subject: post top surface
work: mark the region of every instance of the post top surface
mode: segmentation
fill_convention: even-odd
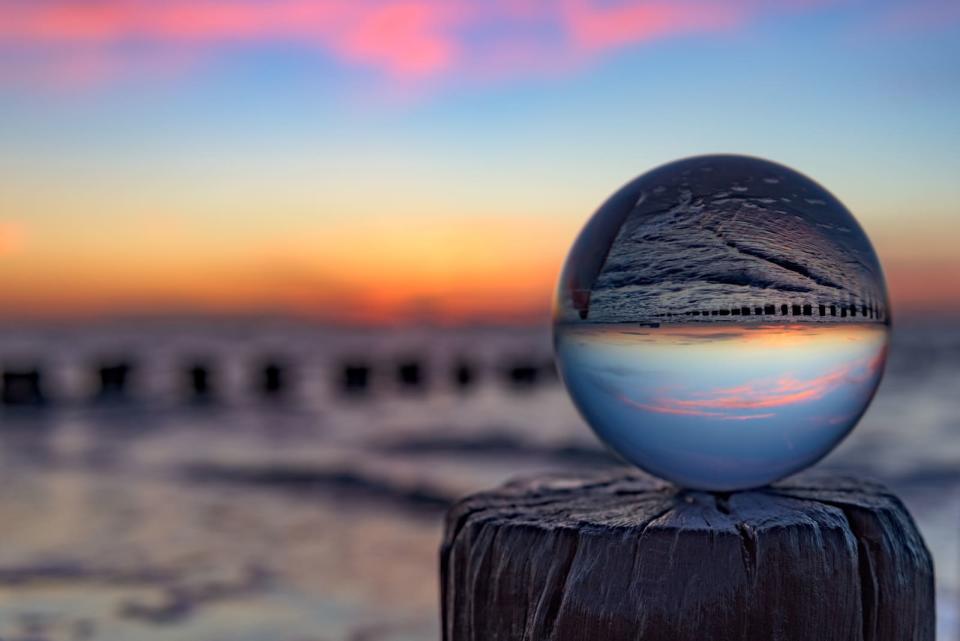
[[[728,493],[718,493],[682,489],[633,469],[616,469],[590,475],[541,475],[513,480],[496,489],[466,497],[449,511],[447,525],[447,538],[453,537],[465,522],[479,519],[518,526],[553,528],[644,530],[651,527],[660,529],[728,531],[735,534],[745,527],[754,530],[816,523],[822,526],[845,527],[844,513],[851,510],[879,511],[909,517],[898,499],[879,482],[850,476],[818,472],[806,472],[766,487]]]

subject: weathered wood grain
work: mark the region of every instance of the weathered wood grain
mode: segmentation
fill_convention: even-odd
[[[590,478],[542,477],[515,482],[493,491],[468,497],[449,510],[441,555],[443,641],[706,641],[932,641],[934,637],[934,593],[932,560],[909,514],[897,498],[877,483],[843,477],[805,474],[764,489],[726,494],[683,491],[630,470]]]

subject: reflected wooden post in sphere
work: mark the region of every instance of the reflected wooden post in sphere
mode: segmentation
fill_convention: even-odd
[[[493,491],[468,497],[449,510],[441,553],[442,637],[445,641],[706,641],[933,641],[935,633],[934,589],[932,559],[909,513],[895,496],[878,484],[847,477],[803,474],[763,489],[730,493],[684,491],[631,470],[589,478],[543,477],[515,482]]]

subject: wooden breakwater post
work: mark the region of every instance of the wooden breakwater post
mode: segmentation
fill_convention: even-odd
[[[2,383],[0,383],[0,404],[7,406],[22,407],[28,406],[35,407],[44,405],[47,399],[43,386],[43,375],[39,368],[30,368],[32,369],[9,370],[2,372]]]
[[[468,497],[449,510],[441,553],[442,639],[452,641],[933,641],[935,632],[933,563],[913,520],[899,500],[879,484],[845,477],[804,474],[763,489],[723,494],[680,490],[635,472],[620,472],[591,478],[544,477],[511,483],[497,490]]]

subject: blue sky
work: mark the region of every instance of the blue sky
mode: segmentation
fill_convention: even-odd
[[[331,290],[351,292],[360,317],[401,316],[425,302],[456,315],[487,315],[507,274],[532,272],[505,295],[515,307],[543,288],[543,297],[517,313],[546,309],[552,280],[575,231],[608,194],[641,171],[682,156],[723,151],[764,156],[808,174],[843,200],[875,240],[891,280],[895,301],[920,309],[960,299],[959,285],[931,280],[960,264],[952,244],[958,221],[960,11],[949,2],[602,2],[598,1],[452,2],[366,0],[362,2],[218,0],[157,4],[120,0],[85,3],[0,1],[0,80],[0,191],[0,261],[6,262],[6,308],[21,312],[120,311],[154,307],[299,310],[327,314]],[[252,289],[247,276],[281,254],[291,261],[282,271],[319,284],[292,295],[283,276],[267,275]],[[67,264],[82,264],[67,311],[55,305],[55,285]],[[424,268],[423,229],[464,249],[438,252]],[[326,258],[318,243],[355,244],[355,252]],[[472,305],[454,300],[466,282],[475,288]],[[470,240],[472,227],[501,251]],[[532,251],[525,249],[523,235],[539,237]],[[170,267],[172,242],[183,268]],[[116,269],[133,255],[141,259],[130,269]]]

